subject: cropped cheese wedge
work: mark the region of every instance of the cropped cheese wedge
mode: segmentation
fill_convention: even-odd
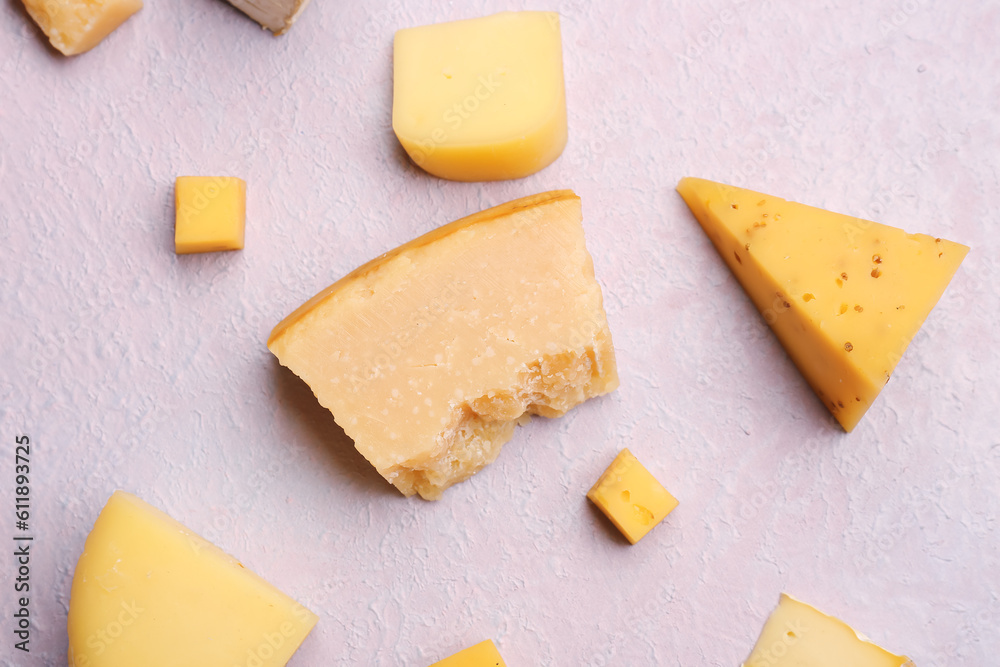
[[[769,617],[747,661],[743,663],[743,667],[913,667],[913,663],[906,657],[892,654],[859,635],[845,623],[783,593],[778,606]]]
[[[285,33],[295,22],[308,5],[311,0],[228,0],[232,5],[260,24],[264,28],[273,32],[276,36]]]
[[[847,432],[855,427],[881,391],[907,347],[946,288],[970,248],[957,243],[807,206],[764,194],[697,178],[684,178],[677,188],[720,254],[758,308],[814,391]]]
[[[26,10],[50,40],[51,45],[66,56],[81,54],[93,48],[126,20],[143,7],[142,0],[23,0]]]
[[[520,199],[440,227],[360,267],[301,306],[272,330],[267,346],[283,364],[302,378],[377,470],[404,494],[436,499],[446,487],[467,478],[495,459],[502,444],[511,438],[515,424],[526,413],[555,418],[586,399],[612,391],[618,384],[614,353],[599,288],[584,238],[579,197],[569,191],[556,191]]]
[[[117,490],[102,510],[85,544],[73,578],[68,617],[69,667],[214,667],[233,665],[284,666],[318,620],[317,616],[180,523],[131,494]]]

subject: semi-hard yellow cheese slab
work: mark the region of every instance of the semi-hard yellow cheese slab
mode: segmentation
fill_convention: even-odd
[[[697,178],[684,178],[676,187],[721,255],[825,406],[848,432],[855,427],[876,398],[916,333],[942,294],[970,248],[960,244],[789,201],[776,197]]]
[[[431,667],[505,667],[506,663],[503,660],[492,640],[486,640],[431,665]]]
[[[843,622],[789,596],[782,593],[778,606],[769,617],[744,667],[914,667],[907,657],[892,654],[865,639]]]
[[[274,328],[267,345],[282,363],[302,378],[374,467],[403,493],[435,500],[446,487],[470,476],[495,459],[523,414],[557,417],[585,399],[612,391],[618,384],[614,353],[600,289],[584,239],[580,199],[570,191],[556,191],[519,199],[448,224],[371,261],[315,296]]]
[[[127,19],[143,7],[142,0],[23,0],[25,7],[32,18],[40,27],[55,48],[65,55],[77,55],[93,48]]]
[[[85,544],[73,578],[68,617],[70,667],[215,667],[235,665],[284,666],[317,622],[317,616],[174,519],[129,493],[116,491],[102,510]]]
[[[393,128],[401,144],[416,164],[435,176],[458,181],[504,180],[524,177],[546,167],[562,153],[567,140],[567,120],[559,14],[552,12],[523,11],[399,30],[394,39]]]

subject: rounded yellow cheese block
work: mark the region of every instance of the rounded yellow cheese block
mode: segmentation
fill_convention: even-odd
[[[416,164],[435,176],[458,181],[478,181],[516,179],[535,173],[557,159],[567,142],[566,108],[559,15],[552,12],[503,12],[492,16],[400,30],[395,35],[394,49],[393,128],[401,144]]]
[[[234,665],[284,666],[318,620],[315,615],[216,547],[164,513],[127,492],[115,491],[93,526],[74,573],[68,618],[69,666],[73,667],[214,667]]]

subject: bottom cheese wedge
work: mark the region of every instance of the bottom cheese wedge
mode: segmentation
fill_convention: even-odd
[[[93,526],[75,570],[68,613],[69,667],[215,667],[235,665],[274,667],[284,666],[317,622],[317,616],[169,516],[127,492],[115,491]]]
[[[895,655],[877,646],[858,634],[845,623],[783,593],[778,606],[770,615],[747,661],[743,663],[743,667],[914,667],[908,657]]]
[[[484,641],[431,665],[431,667],[505,667],[506,663],[503,660],[492,640],[484,640]]]
[[[970,248],[953,242],[807,206],[768,195],[701,179],[683,178],[677,189],[723,258],[815,392],[846,431],[851,431],[876,399],[908,345],[944,291]]]
[[[580,199],[570,191],[557,191],[520,199],[445,225],[360,267],[301,306],[273,329],[267,345],[280,362],[302,378],[378,472],[404,494],[437,499],[445,488],[467,478],[494,460],[524,414],[557,417],[586,399],[609,392],[618,385],[614,353],[600,290],[584,240]]]

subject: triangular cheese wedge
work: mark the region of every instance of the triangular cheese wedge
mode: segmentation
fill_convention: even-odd
[[[913,667],[913,663],[906,657],[893,654],[872,643],[843,622],[789,596],[782,594],[777,608],[773,610],[765,625],[751,654],[741,667]]]
[[[818,396],[847,432],[852,430],[873,403],[915,334],[941,296],[968,251],[965,245],[921,234],[909,234],[897,228],[702,179],[683,178],[677,188],[723,258]]]
[[[233,665],[284,666],[318,620],[317,616],[249,570],[236,560],[159,510],[128,493],[116,491],[102,510],[85,544],[73,578],[68,616],[69,664],[74,667],[213,667]]]

